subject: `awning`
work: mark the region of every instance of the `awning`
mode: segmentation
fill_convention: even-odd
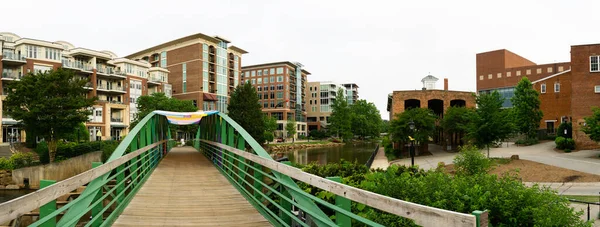
[[[197,123],[201,120],[202,117],[218,113],[218,111],[208,111],[186,112],[177,112],[163,111],[158,110],[153,112],[167,117],[169,123],[179,125],[189,125]]]
[[[207,101],[216,101],[218,100],[216,94],[207,93],[203,93],[203,100],[205,101],[209,100]]]

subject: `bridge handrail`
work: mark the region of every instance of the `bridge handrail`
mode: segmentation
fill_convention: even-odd
[[[475,215],[451,211],[409,202],[393,198],[332,181],[303,171],[294,167],[281,163],[275,161],[270,158],[261,157],[220,143],[206,140],[199,140],[202,142],[218,148],[227,151],[279,173],[286,175],[313,186],[359,203],[396,215],[414,220],[416,224],[423,226],[439,226],[441,222],[446,226],[475,226],[477,222]],[[279,182],[289,188],[296,188],[284,182]]]
[[[33,210],[58,198],[108,173],[127,162],[143,153],[152,149],[166,142],[166,139],[146,146],[100,166],[91,169],[72,177],[36,191],[29,194],[9,201],[4,203],[0,204],[0,223],[4,223]]]

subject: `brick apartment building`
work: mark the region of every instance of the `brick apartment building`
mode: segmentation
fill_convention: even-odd
[[[110,51],[98,51],[77,47],[65,41],[52,42],[28,38],[24,38],[12,33],[2,32],[0,36],[0,69],[2,76],[0,83],[3,92],[2,101],[5,97],[7,84],[19,79],[27,74],[56,69],[60,67],[73,70],[79,77],[90,79],[88,96],[98,97],[98,101],[93,106],[93,112],[86,124],[89,131],[91,140],[97,140],[99,135],[103,140],[118,139],[127,134],[129,123],[136,113],[136,98],[157,92],[163,92],[170,96],[171,86],[167,83],[169,72],[165,69],[151,66],[147,61],[135,61],[118,57]],[[9,116],[2,113],[2,133],[0,138],[3,143],[25,140],[25,132],[16,126],[17,122]]]
[[[172,86],[173,97],[184,100],[192,100],[199,109],[208,110],[216,110],[227,113],[227,105],[230,94],[239,83],[241,71],[241,57],[248,52],[235,46],[229,46],[230,41],[218,36],[210,36],[200,33],[198,33],[161,44],[126,56],[126,58],[134,60],[143,60],[149,62],[152,67],[159,67],[169,70],[169,82]]]
[[[305,108],[306,105],[305,92],[307,81],[307,76],[311,74],[304,69],[302,64],[286,61],[281,62],[277,62],[246,66],[242,67],[242,80],[247,83],[251,83],[256,89],[258,93],[260,103],[263,108],[262,110],[265,115],[276,118],[279,127],[276,131],[276,137],[286,137],[285,126],[288,120],[295,120],[297,125],[295,138],[299,135],[307,135],[306,111]]]
[[[441,119],[449,107],[460,107],[475,108],[475,97],[473,92],[453,91],[448,89],[448,80],[444,78],[444,86],[443,90],[436,89],[435,85],[438,79],[430,75],[429,75],[422,79],[423,87],[421,90],[415,90],[393,91],[393,93],[388,95],[387,109],[390,121],[396,118],[397,114],[401,113],[410,108],[427,108],[431,110]],[[440,144],[445,144],[445,136],[442,130],[438,130],[434,136],[434,142]],[[420,148],[426,150],[427,146],[426,145]]]
[[[321,82],[309,82],[305,92],[308,96],[307,118],[308,130],[309,132],[313,130],[320,130],[326,128],[332,111],[331,107],[339,89],[342,89],[346,97],[348,104],[354,104],[358,99],[358,85],[353,83],[339,84],[329,81],[325,81]]]
[[[476,54],[477,91],[483,93],[497,91],[505,98],[504,107],[513,107],[510,98],[514,96],[514,89],[523,76],[528,77],[534,84],[534,88],[540,93],[541,109],[544,115],[540,123],[540,129],[544,129],[549,133],[559,133],[555,130],[561,122],[573,122],[573,135],[578,149],[594,148],[598,145],[580,130],[584,123],[584,118],[592,114],[591,107],[600,105],[600,78],[593,77],[600,75],[600,43],[590,45],[577,45],[571,46],[571,61],[547,64],[537,64],[529,60],[507,50],[499,50]]]

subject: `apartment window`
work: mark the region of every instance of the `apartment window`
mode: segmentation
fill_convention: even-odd
[[[263,97],[262,93],[258,93],[258,98],[259,100],[263,98],[262,95]]]
[[[59,60],[61,59],[60,52],[58,49],[50,48],[46,48],[46,59],[55,60]]]
[[[268,102],[264,102],[263,104],[263,108],[268,108]]]
[[[37,58],[38,48],[37,46],[27,45],[26,48],[27,53],[27,57],[32,58]]]
[[[542,72],[542,70],[543,69],[540,68],[536,69],[536,73],[539,74],[543,73]]]
[[[283,82],[283,76],[277,76],[277,82]]]
[[[254,85],[256,83],[256,79],[251,79],[251,84]]]
[[[275,99],[275,92],[270,92],[270,99]]]
[[[507,72],[506,75],[506,77],[511,77],[511,72]]]
[[[492,79],[492,74],[488,74],[488,79]]]
[[[257,86],[257,91],[262,91],[262,87],[261,86]]]
[[[197,100],[191,100],[193,101],[193,105],[196,107],[198,107],[197,104]]]
[[[283,85],[279,84],[281,85],[277,85],[277,90],[283,90]]]
[[[552,67],[548,67],[547,70],[548,73],[552,73],[553,72],[553,68]]]
[[[546,93],[546,84],[541,84],[541,88],[539,89],[541,89],[541,93]]]
[[[275,82],[275,78],[276,77],[272,76],[270,78],[270,83],[274,83]]]
[[[600,72],[600,56],[591,56],[590,59],[590,72]]]
[[[275,68],[271,68],[270,70],[270,74],[273,75],[275,74]]]
[[[560,92],[560,83],[555,83],[554,86],[554,92],[556,93]]]
[[[262,78],[257,78],[257,84],[262,84]]]
[[[101,117],[102,115],[102,110],[96,110],[95,112],[95,116]]]
[[[521,75],[521,71],[516,71],[516,76],[520,76]]]
[[[564,67],[563,66],[559,66],[558,68],[558,72],[562,72],[564,69]]]
[[[275,105],[274,101],[271,101],[270,103],[270,107],[273,108],[275,107]]]
[[[161,60],[160,65],[162,68],[166,68],[167,66],[167,56],[166,51],[162,51],[164,52],[161,52]]]
[[[316,107],[314,106],[310,109],[312,109],[312,112],[316,112]]]
[[[50,66],[34,65],[34,72],[35,74],[40,73],[46,72],[52,70],[52,67]]]
[[[257,76],[262,76],[262,71],[260,70],[257,71]]]
[[[501,78],[502,77],[502,73],[497,73],[497,78]]]
[[[482,76],[481,74],[479,77],[479,80],[483,80],[484,78],[483,74]]]
[[[594,89],[595,89],[595,93],[600,93],[600,85],[596,85]]]
[[[273,85],[272,84],[270,89],[273,91],[275,90],[275,86]]]
[[[283,97],[283,92],[277,92],[277,97],[275,98],[282,99]]]
[[[269,71],[266,69],[263,70],[263,75],[269,75]]]
[[[251,71],[251,77],[257,76],[256,75],[256,71]]]
[[[184,94],[187,90],[187,85],[186,87],[187,79],[187,68],[186,63],[183,63],[182,66],[182,72],[183,82],[182,91]]]
[[[277,74],[283,74],[283,70],[284,71],[282,67],[278,67],[277,70]]]
[[[264,89],[262,90],[267,91],[269,90],[269,87],[268,86],[264,86]]]
[[[530,75],[531,74],[531,70],[529,69],[527,70],[526,71],[526,75]]]

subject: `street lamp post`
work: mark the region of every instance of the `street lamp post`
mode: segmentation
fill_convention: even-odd
[[[414,145],[414,135],[415,125],[413,121],[411,120],[408,124],[408,125],[410,129],[411,133],[410,142],[411,142],[409,151],[411,158],[411,167],[414,166],[414,158],[415,154]]]

